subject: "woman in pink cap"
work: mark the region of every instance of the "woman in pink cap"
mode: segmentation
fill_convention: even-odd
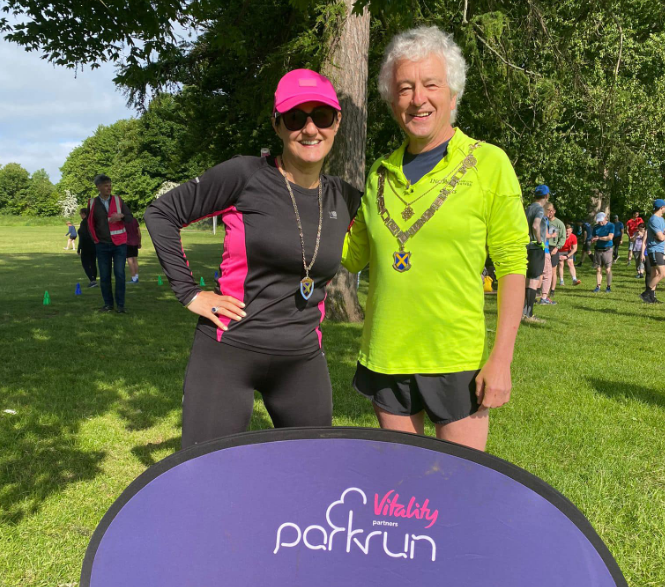
[[[149,206],[144,218],[162,266],[179,301],[200,316],[185,377],[183,408],[183,448],[211,439],[246,430],[252,414],[255,389],[260,392],[275,427],[306,426],[329,426],[332,422],[332,391],[321,339],[320,325],[324,316],[325,287],[338,271],[345,233],[359,206],[360,192],[339,178],[322,174],[323,161],[332,148],[341,119],[341,107],[331,81],[315,72],[302,69],[289,72],[280,80],[275,95],[272,124],[283,145],[283,154],[274,158],[239,156],[220,164],[195,179],[167,193]],[[182,248],[179,232],[182,227],[209,216],[219,216],[226,227],[220,275],[214,291],[202,291],[194,281]]]

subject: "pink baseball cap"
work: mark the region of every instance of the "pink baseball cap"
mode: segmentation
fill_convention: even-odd
[[[311,70],[305,69],[298,69],[289,72],[282,77],[278,84],[276,92],[273,112],[283,113],[301,104],[312,101],[320,102],[341,111],[340,106],[335,89],[329,79]]]

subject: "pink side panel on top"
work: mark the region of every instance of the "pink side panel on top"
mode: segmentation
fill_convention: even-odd
[[[244,286],[248,271],[245,231],[243,216],[234,206],[223,211],[222,220],[226,228],[220,275],[218,281],[222,295],[232,296],[244,302]],[[231,319],[220,315],[221,322],[227,327]],[[224,331],[217,328],[217,340],[221,341]]]
[[[321,330],[320,325],[324,320],[325,316],[325,301],[327,297],[327,292],[322,301],[318,304],[318,308],[320,312],[321,316],[319,327],[317,327],[316,332],[318,337],[319,347],[322,348],[322,334]]]

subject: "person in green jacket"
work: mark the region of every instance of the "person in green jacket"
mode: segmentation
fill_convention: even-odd
[[[425,413],[436,424],[436,437],[484,450],[488,434],[489,410],[505,404],[510,398],[513,348],[523,309],[528,235],[519,182],[507,155],[498,147],[471,138],[453,125],[465,82],[466,63],[452,37],[435,27],[419,27],[396,36],[386,50],[379,79],[380,92],[407,138],[399,149],[375,162],[369,173],[361,206],[344,244],[343,263],[350,272],[359,272],[369,263],[370,279],[362,341],[354,384],[356,390],[371,400],[382,428],[424,434]],[[498,320],[494,347],[490,353],[483,312],[484,296],[480,277],[488,251],[494,263],[498,282]]]

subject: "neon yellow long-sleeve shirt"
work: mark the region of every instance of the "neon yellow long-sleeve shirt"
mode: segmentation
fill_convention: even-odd
[[[449,143],[447,154],[435,168],[413,185],[409,184],[402,170],[402,160],[408,141],[393,153],[376,161],[369,173],[360,209],[345,241],[342,263],[351,272],[357,272],[369,265],[370,277],[365,319],[359,361],[371,370],[386,374],[447,373],[479,369],[487,358],[484,301],[481,275],[488,251],[494,263],[497,276],[526,273],[526,245],[529,241],[519,182],[507,155],[498,147],[483,142],[472,152],[478,162],[462,178],[440,208],[405,245],[404,250],[411,253],[409,270],[400,273],[393,268],[393,254],[399,250],[399,242],[385,225],[378,212],[377,197],[379,167],[386,168],[384,196],[386,209],[402,231],[408,230],[432,204],[439,194],[444,181],[459,167],[475,141],[457,129]],[[405,207],[396,194],[409,203],[421,196],[412,206],[415,215],[405,222],[400,214]]]

